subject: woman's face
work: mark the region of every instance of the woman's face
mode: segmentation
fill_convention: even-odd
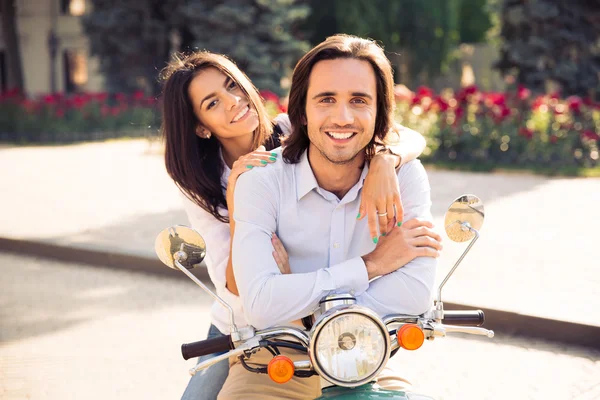
[[[211,67],[203,70],[196,75],[189,85],[188,94],[192,102],[194,112],[200,123],[196,133],[203,138],[209,132],[221,139],[233,138],[254,132],[259,124],[258,116],[244,93],[237,83],[216,68]]]

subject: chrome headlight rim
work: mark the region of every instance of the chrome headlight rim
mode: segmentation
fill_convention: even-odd
[[[315,323],[310,333],[311,338],[308,353],[312,365],[314,369],[319,375],[329,382],[335,385],[345,387],[355,387],[363,385],[371,381],[384,369],[388,362],[390,357],[391,340],[387,328],[380,317],[374,312],[368,308],[357,305],[351,305],[347,306],[339,306],[331,309],[324,313]],[[373,321],[380,329],[384,340],[384,356],[380,365],[373,373],[359,380],[350,382],[337,379],[327,374],[320,365],[316,355],[316,347],[317,339],[322,329],[333,319],[346,314],[358,314],[366,317]]]

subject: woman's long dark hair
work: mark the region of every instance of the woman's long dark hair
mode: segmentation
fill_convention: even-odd
[[[219,154],[221,145],[214,134],[208,139],[203,139],[197,136],[196,131],[199,122],[193,110],[193,106],[188,94],[188,89],[191,82],[198,73],[207,68],[216,68],[235,82],[246,95],[251,106],[258,114],[259,124],[254,133],[253,142],[254,149],[263,144],[271,137],[273,127],[267,114],[258,91],[247,77],[233,62],[223,55],[203,51],[184,56],[179,55],[163,70],[162,75],[164,82],[162,101],[163,117],[161,131],[166,144],[165,153],[165,163],[168,174],[185,195],[220,221],[229,222],[229,218],[221,214],[219,208],[228,209],[221,181],[224,165]]]
[[[288,113],[292,127],[292,133],[284,139],[282,156],[287,163],[297,163],[310,144],[306,124],[306,100],[310,75],[315,64],[319,61],[348,58],[363,60],[369,62],[373,68],[376,79],[377,101],[377,112],[373,138],[366,147],[366,159],[370,160],[375,153],[376,146],[383,143],[388,132],[393,126],[394,96],[393,91],[394,85],[391,65],[380,46],[371,40],[343,34],[338,34],[328,38],[304,55],[297,64],[294,70],[289,96]]]

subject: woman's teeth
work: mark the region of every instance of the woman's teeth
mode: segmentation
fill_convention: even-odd
[[[232,122],[236,122],[246,115],[246,114],[249,110],[249,106],[245,106],[233,119]]]
[[[341,140],[348,139],[355,134],[353,133],[355,132],[326,132],[327,134],[335,139]]]

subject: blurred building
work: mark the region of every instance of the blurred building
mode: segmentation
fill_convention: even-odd
[[[81,23],[81,16],[89,11],[90,2],[85,0],[15,0],[16,12],[15,18],[18,43],[21,56],[22,72],[26,92],[30,95],[55,92],[100,91],[103,87],[103,79],[98,70],[98,59],[90,56],[89,43]],[[8,53],[4,29],[0,29],[0,90],[4,91],[14,86],[8,71]],[[0,9],[0,14],[5,11]]]

